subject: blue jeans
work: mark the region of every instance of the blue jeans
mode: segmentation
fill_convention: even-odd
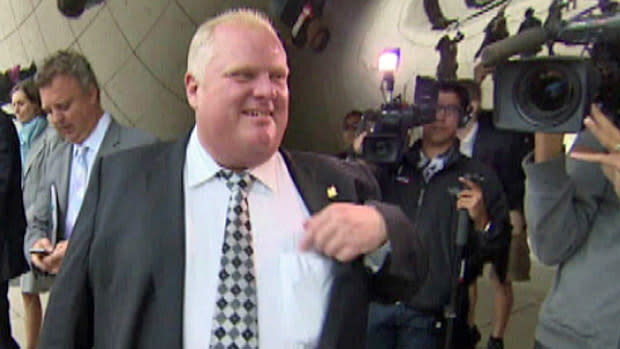
[[[388,349],[392,348],[405,349],[437,349],[442,340],[443,336],[433,329],[436,323],[435,317],[427,314],[424,314],[402,304],[387,304],[371,303],[369,313],[368,325],[367,346],[368,349]]]

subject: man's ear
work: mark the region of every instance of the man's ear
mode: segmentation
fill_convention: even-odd
[[[198,103],[198,99],[197,92],[199,83],[195,77],[191,73],[187,72],[184,77],[184,81],[187,99],[190,106],[194,109],[196,109]]]
[[[88,98],[93,105],[98,105],[100,102],[100,92],[94,84],[91,84],[88,88],[88,92],[87,94]]]

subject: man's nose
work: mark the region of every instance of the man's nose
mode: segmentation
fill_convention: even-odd
[[[255,81],[254,92],[256,96],[272,98],[277,94],[277,85],[273,82],[268,74],[262,74],[257,77]]]

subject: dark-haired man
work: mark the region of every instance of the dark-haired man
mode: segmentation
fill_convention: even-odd
[[[470,279],[480,271],[482,261],[490,260],[508,247],[510,237],[507,202],[500,183],[494,172],[486,166],[461,154],[456,131],[462,123],[469,105],[469,100],[466,90],[457,83],[444,82],[439,85],[435,122],[423,126],[422,138],[413,145],[396,169],[389,169],[380,174],[380,184],[386,201],[398,204],[415,223],[416,231],[421,233],[429,252],[429,274],[418,293],[409,292],[407,297],[403,297],[398,282],[379,272],[378,278],[384,280],[378,290],[380,302],[371,304],[369,319],[369,337],[368,348],[437,348],[444,338],[445,332],[444,308],[449,302],[452,289],[452,281],[456,276],[455,246],[456,224],[458,209],[466,210],[473,224],[469,237],[466,279]],[[466,335],[469,331],[465,328],[466,302],[459,312],[454,339],[455,348],[472,348]],[[461,292],[466,292],[466,288],[461,287]]]

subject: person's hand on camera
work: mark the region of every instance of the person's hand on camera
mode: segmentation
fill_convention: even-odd
[[[481,187],[473,181],[459,176],[459,181],[466,187],[459,192],[456,203],[457,209],[466,209],[473,222],[475,230],[483,230],[490,219],[489,218],[485,207],[485,203]]]
[[[363,254],[373,251],[387,241],[387,228],[383,217],[375,207],[348,203],[332,203],[308,219],[304,224],[305,232],[300,247],[303,252],[313,248],[319,252],[343,262],[348,262]]]
[[[356,136],[353,142],[353,149],[355,154],[360,155],[362,154],[363,148],[362,150],[363,142],[364,140],[367,135],[367,131],[363,131],[358,135]]]
[[[586,161],[600,163],[604,173],[613,185],[618,196],[620,197],[620,131],[601,111],[596,105],[592,105],[591,111],[591,115],[584,120],[585,125],[608,152],[597,152],[585,147],[575,147],[569,156],[574,158]]]

